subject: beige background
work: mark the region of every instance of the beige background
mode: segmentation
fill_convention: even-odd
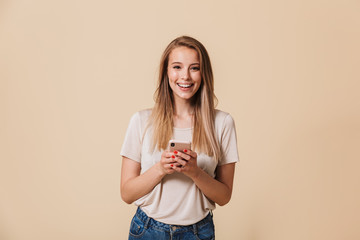
[[[360,75],[359,71],[360,55],[360,2],[355,0],[239,1],[114,1],[96,1],[74,0],[57,1],[37,0],[1,0],[0,5],[0,188],[0,240],[73,240],[126,239],[130,220],[135,210],[134,206],[123,203],[119,196],[120,160],[119,152],[130,116],[135,112],[153,105],[152,99],[160,56],[166,45],[174,38],[183,34],[194,36],[204,43],[212,59],[216,79],[216,93],[219,99],[218,108],[231,113],[236,122],[241,163],[237,164],[233,198],[229,204],[216,210],[215,216],[217,239],[274,240],[360,240],[360,179],[359,175],[360,161]]]

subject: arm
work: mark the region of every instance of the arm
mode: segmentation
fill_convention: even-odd
[[[232,193],[234,173],[235,169],[235,163],[231,163],[223,165],[217,167],[216,174],[216,179],[213,178],[200,168],[197,165],[197,156],[195,152],[189,151],[189,153],[187,154],[179,152],[175,160],[184,167],[173,166],[174,169],[179,172],[182,172],[186,175],[192,179],[197,186],[204,194],[207,197],[219,205],[222,206],[226,204],[230,201]]]
[[[123,157],[122,163],[121,178],[120,190],[122,199],[129,204],[152,191],[152,190],[162,179],[166,174],[172,174],[174,171],[171,165],[173,165],[174,161],[171,157],[173,154],[168,151],[163,151],[161,160],[145,172],[142,174],[140,174],[141,170],[141,163],[137,162],[126,157]]]
[[[226,204],[230,201],[232,193],[233,184],[233,180],[235,167],[235,163],[226,164],[218,167],[216,171],[216,179],[213,178],[200,168],[199,170],[199,174],[192,178],[195,183],[204,194],[206,196],[210,199],[215,202],[219,205],[222,206]]]

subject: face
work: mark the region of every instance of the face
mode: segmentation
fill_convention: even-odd
[[[169,84],[173,92],[174,98],[176,100],[185,100],[189,101],[195,94],[198,90],[201,84],[201,80],[200,65],[199,58],[197,52],[193,49],[186,47],[177,47],[170,52],[169,59],[168,67],[167,71],[169,80]]]

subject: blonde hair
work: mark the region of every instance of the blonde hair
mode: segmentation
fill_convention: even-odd
[[[217,162],[220,158],[220,148],[215,131],[215,107],[217,99],[214,93],[214,84],[212,68],[209,56],[205,48],[200,42],[193,38],[188,36],[182,36],[173,40],[167,47],[163,53],[160,63],[158,83],[156,91],[154,95],[155,104],[149,119],[149,124],[152,128],[153,142],[153,151],[156,147],[159,150],[167,148],[167,145],[173,134],[173,124],[174,104],[173,93],[170,87],[167,73],[169,56],[174,49],[178,47],[187,47],[195,50],[198,54],[200,64],[201,84],[198,90],[192,98],[191,103],[194,108],[194,117],[193,115],[194,124],[192,140],[192,148],[197,151],[205,153],[210,156],[213,156]]]

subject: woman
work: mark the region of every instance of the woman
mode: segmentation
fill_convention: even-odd
[[[155,105],[153,109],[145,110],[138,112],[132,116],[121,151],[123,157],[121,177],[121,197],[127,203],[135,202],[138,208],[130,227],[129,239],[215,239],[212,211],[215,207],[215,203],[222,206],[229,202],[232,192],[235,164],[238,160],[235,126],[232,117],[227,113],[215,109],[215,102],[213,75],[209,56],[204,46],[196,39],[186,36],[182,36],[172,41],[165,50],[161,58],[158,85],[155,95]],[[171,152],[168,148],[168,142],[172,139],[186,141],[191,141],[191,149],[185,149]]]

